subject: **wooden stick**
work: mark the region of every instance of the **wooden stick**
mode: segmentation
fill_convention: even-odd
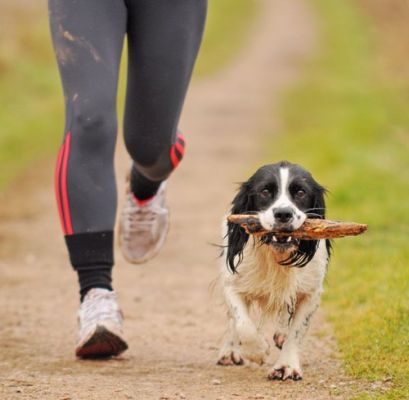
[[[286,237],[290,236],[294,238],[306,240],[332,239],[345,237],[346,236],[355,236],[364,233],[368,228],[367,224],[362,224],[351,222],[332,221],[321,219],[307,219],[299,229],[289,232],[277,230],[265,230],[261,225],[257,215],[241,215],[237,214],[228,216],[228,221],[234,224],[238,224],[245,229],[247,233],[257,236],[264,236],[270,234],[274,234],[281,237]]]

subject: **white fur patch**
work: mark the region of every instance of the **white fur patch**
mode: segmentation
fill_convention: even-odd
[[[267,209],[263,211],[258,213],[261,225],[267,230],[271,230],[275,227],[276,223],[274,215],[274,210],[278,208],[290,208],[293,212],[294,217],[291,225],[291,229],[296,230],[303,224],[307,217],[305,213],[303,212],[294,204],[289,196],[288,185],[289,187],[289,180],[290,176],[288,168],[280,168],[280,189],[279,196],[275,202]]]

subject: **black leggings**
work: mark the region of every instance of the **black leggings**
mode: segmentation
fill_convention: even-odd
[[[90,269],[113,264],[112,235],[115,220],[117,197],[113,160],[117,129],[116,102],[119,66],[125,34],[128,42],[128,71],[124,131],[126,147],[133,161],[132,176],[132,188],[137,197],[145,198],[155,192],[161,181],[167,178],[183,156],[184,140],[179,135],[177,129],[179,118],[202,36],[206,12],[206,0],[49,0],[50,23],[54,47],[64,89],[66,113],[64,141],[59,154],[56,172],[56,191],[59,211],[72,263],[75,269]]]

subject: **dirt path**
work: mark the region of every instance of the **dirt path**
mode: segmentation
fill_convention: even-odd
[[[241,367],[222,368],[215,365],[217,349],[225,329],[224,311],[217,288],[212,291],[212,283],[218,275],[218,250],[208,243],[220,243],[219,226],[235,189],[234,183],[243,179],[260,163],[262,151],[260,147],[261,134],[266,127],[276,123],[272,118],[272,106],[279,90],[293,79],[304,55],[311,50],[315,40],[313,19],[302,0],[260,0],[263,10],[246,47],[233,65],[210,79],[192,85],[181,126],[188,138],[188,152],[182,166],[171,180],[169,198],[172,214],[171,233],[165,249],[154,261],[142,266],[128,266],[118,253],[114,277],[126,319],[126,333],[131,348],[122,358],[108,361],[76,361],[73,354],[76,334],[77,288],[75,275],[69,267],[57,220],[52,188],[52,173],[50,165],[33,172],[37,188],[27,179],[23,196],[13,199],[13,205],[3,205],[0,228],[0,242],[2,246],[0,307],[0,399],[312,399],[348,398],[355,387],[341,370],[330,331],[319,314],[303,351],[305,379],[301,382],[270,382],[265,379],[267,368]],[[122,149],[118,156],[118,170],[123,178],[128,163]]]

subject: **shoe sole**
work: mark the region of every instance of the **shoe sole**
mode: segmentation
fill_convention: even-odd
[[[106,358],[119,355],[123,352],[128,349],[127,343],[121,338],[117,335],[110,331],[104,326],[97,326],[96,330],[92,335],[83,345],[79,346],[76,350],[76,356],[80,358]]]

